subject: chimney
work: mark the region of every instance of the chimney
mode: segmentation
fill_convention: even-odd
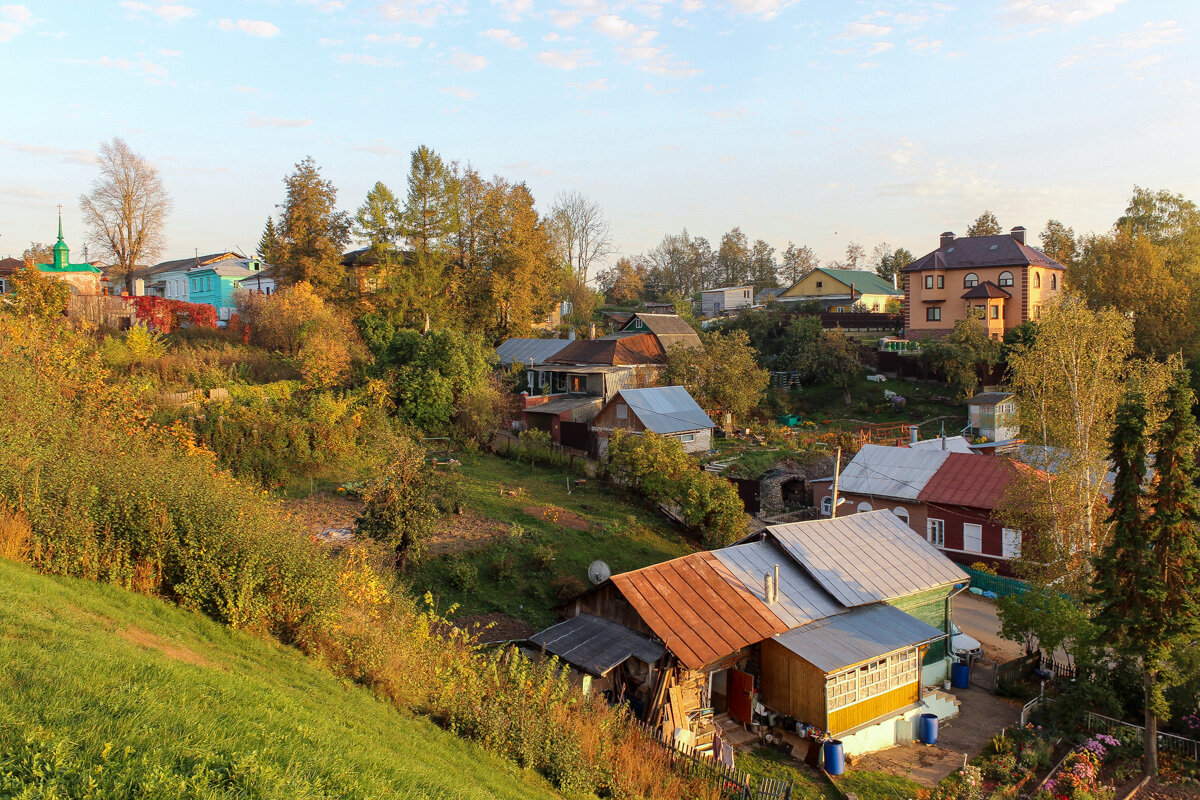
[[[955,239],[955,233],[948,231],[942,233],[940,239],[940,247],[944,248],[953,243]]]
[[[918,441],[919,431],[917,425],[911,425],[910,428],[910,444],[916,444]]]
[[[941,448],[944,452],[946,449],[946,437],[944,433],[943,433],[941,437]]]
[[[568,336],[567,337],[568,341],[574,341],[576,338],[574,327],[571,327],[568,332]]]
[[[764,575],[764,596],[766,604],[770,604],[774,602],[773,595],[774,597],[774,588],[772,584],[772,575],[768,573]]]
[[[778,563],[774,567],[774,573],[772,581],[772,588],[773,592],[772,599],[773,602],[778,602],[779,594],[779,572],[780,568]]]
[[[596,339],[596,324],[594,321],[589,323],[589,339]]]
[[[1025,245],[1025,240],[1026,228],[1022,226],[1017,226],[1012,228],[1010,232],[1013,238],[1020,244]]]

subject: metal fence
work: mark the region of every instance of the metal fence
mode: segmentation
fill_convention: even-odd
[[[1028,590],[1027,584],[1023,581],[1017,579],[995,575],[978,570],[968,566],[961,566],[969,574],[971,586],[979,588],[984,591],[991,591],[999,597],[1005,597],[1023,594]]]
[[[1160,731],[1157,735],[1159,750],[1172,752],[1200,762],[1200,741]],[[1110,730],[1119,726],[1136,730],[1144,737],[1145,727],[1092,712],[1085,712],[1085,723],[1088,731],[1101,730]]]
[[[769,778],[755,779],[747,773],[725,764],[709,754],[701,752],[688,744],[672,741],[660,730],[638,721],[638,726],[646,737],[666,752],[673,770],[684,776],[702,778],[720,787],[723,793],[732,800],[792,800],[792,782]]]

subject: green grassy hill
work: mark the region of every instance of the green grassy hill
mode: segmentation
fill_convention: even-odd
[[[88,582],[42,576],[21,565],[0,559],[0,797],[45,798],[313,798],[556,798],[545,782],[422,720],[405,717],[363,689],[337,680],[296,652],[220,626],[164,602]]]

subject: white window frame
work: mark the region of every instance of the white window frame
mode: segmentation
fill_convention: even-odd
[[[976,273],[968,273],[964,278],[964,288],[973,288],[979,284],[979,279]]]
[[[1002,558],[1007,559],[1012,559],[1019,558],[1021,554],[1022,534],[1020,530],[1008,528],[1002,528]]]
[[[998,277],[998,285],[1001,287],[1010,287],[1014,286],[1014,274],[1008,271],[1003,271]]]
[[[684,433],[680,435],[680,441],[683,443],[691,443],[695,441],[695,433]]]
[[[910,524],[910,515],[907,509],[903,507],[898,506],[892,509],[892,513],[906,524]]]
[[[832,496],[824,496],[821,501],[821,516],[831,516],[832,510]]]
[[[860,501],[856,507],[856,513],[867,513],[875,510],[870,503],[866,501]]]
[[[931,518],[927,520],[927,539],[934,547],[945,548],[945,522],[941,519]]]
[[[983,528],[982,524],[974,523],[963,523],[963,551],[969,553],[978,554],[982,554],[982,538]],[[970,529],[978,534],[976,539],[977,545],[973,550],[970,544],[968,537],[968,530]]]

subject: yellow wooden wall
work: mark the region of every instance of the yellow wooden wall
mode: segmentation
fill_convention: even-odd
[[[919,698],[919,680],[867,700],[830,712],[827,729],[836,735],[871,720],[917,702]]]
[[[846,295],[849,291],[849,285],[842,282],[823,272],[814,270],[780,295],[784,297],[799,297],[829,295]],[[822,283],[822,287],[815,286],[818,281]]]
[[[814,666],[795,655],[773,640],[765,640],[760,647],[760,662],[761,689],[764,705],[822,729],[826,729],[824,674]]]

